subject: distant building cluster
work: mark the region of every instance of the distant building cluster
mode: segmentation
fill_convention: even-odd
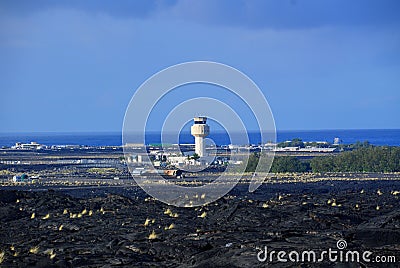
[[[80,145],[76,145],[72,144],[72,145],[67,144],[61,145],[51,145],[51,146],[40,144],[34,141],[27,143],[16,142],[15,145],[11,146],[11,149],[22,150],[41,150],[45,149],[50,150],[88,150],[92,149],[101,150],[110,150],[108,149],[114,150],[121,149],[121,146],[94,146]],[[7,149],[7,147],[3,147],[3,149]]]
[[[196,166],[211,165],[215,166],[240,165],[244,161],[236,160],[237,161],[230,160],[230,153],[246,154],[254,152],[268,151],[273,152],[302,153],[331,153],[339,150],[340,139],[335,137],[333,147],[326,141],[308,142],[302,142],[297,146],[291,141],[287,141],[279,144],[270,142],[269,143],[254,145],[237,145],[231,144],[226,146],[208,147],[205,145],[204,138],[210,134],[210,128],[207,124],[207,118],[203,116],[194,118],[194,122],[191,128],[191,133],[195,138],[195,144],[174,144],[166,146],[161,145],[157,146],[146,146],[142,144],[127,144],[126,146],[134,151],[137,150],[137,153],[133,153],[128,157],[127,162],[136,166],[153,164],[154,167],[161,168],[165,168],[172,166],[179,168],[190,166]],[[211,150],[214,154],[210,154]]]
[[[47,146],[45,145],[40,144],[32,141],[33,142],[28,143],[24,143],[18,142],[13,146],[10,148],[15,149],[30,150],[34,150],[47,149]]]
[[[311,153],[315,152],[320,153],[329,153],[338,151],[338,148],[336,147],[330,147],[326,148],[318,147],[314,147],[308,146],[304,148],[298,146],[296,147],[278,147],[273,150],[276,152],[307,152]]]
[[[150,164],[150,162],[156,167],[164,168],[165,167],[171,165],[178,167],[186,166],[217,165],[222,165],[226,164],[230,162],[227,157],[215,156],[205,156],[197,158],[194,151],[188,151],[184,153],[180,154],[164,152],[163,150],[150,150],[148,154],[144,155],[138,154],[132,154],[127,158],[128,163],[141,165],[146,164]]]
[[[300,153],[331,153],[339,150],[341,140],[335,137],[333,146],[326,142],[303,142],[299,139],[283,142],[278,144],[270,142],[269,143],[254,145],[241,145],[211,146],[207,147],[205,143],[205,138],[210,134],[210,128],[207,124],[207,117],[201,116],[194,118],[191,128],[191,133],[195,138],[195,144],[174,144],[166,146],[162,145],[126,144],[125,147],[129,148],[131,154],[126,159],[127,163],[137,166],[145,166],[150,164],[159,169],[166,169],[172,166],[179,168],[186,166],[205,166],[222,167],[228,165],[239,165],[243,162],[239,160],[234,161],[230,159],[231,152],[242,154],[265,151],[275,152]],[[34,142],[26,143],[17,142],[11,149],[32,150],[39,150],[43,149],[58,150],[88,150],[93,149],[97,150],[105,149],[120,150],[123,146],[102,146],[98,147],[78,145],[56,145],[48,146]],[[59,159],[56,164],[77,164],[89,167],[105,167],[121,163],[125,163],[125,159]],[[21,162],[15,164],[26,164]]]

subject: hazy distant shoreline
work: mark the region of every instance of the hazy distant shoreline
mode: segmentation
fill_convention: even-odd
[[[304,141],[322,141],[333,142],[333,139],[337,137],[341,139],[342,143],[347,144],[355,143],[358,141],[368,141],[373,145],[377,145],[400,146],[400,129],[368,129],[360,130],[351,129],[347,130],[277,130],[277,142],[287,141],[296,138],[300,138]],[[120,132],[45,132],[23,133],[13,133],[0,133],[0,147],[13,145],[17,142],[29,142],[34,141],[46,145],[56,145],[63,144],[97,146],[118,146],[122,144],[122,136]],[[229,136],[225,133],[220,131],[215,131],[210,133],[209,138],[213,139],[217,145],[225,145],[230,144]],[[149,132],[146,136],[146,143],[161,143],[160,134],[156,132]],[[194,143],[194,138],[187,132],[182,132],[180,136],[180,143]],[[257,145],[260,141],[260,134],[257,132],[249,132],[249,142]],[[172,136],[171,140],[176,140],[176,136]]]

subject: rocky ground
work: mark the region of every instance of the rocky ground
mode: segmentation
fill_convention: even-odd
[[[332,181],[308,183],[265,184],[252,194],[247,192],[247,185],[239,185],[228,195],[214,203],[198,208],[178,208],[168,206],[149,197],[139,189],[124,193],[120,188],[101,193],[80,191],[47,191],[37,192],[6,190],[0,190],[0,267],[110,267],[115,266],[138,267],[158,266],[165,267],[260,267],[272,264],[279,267],[361,267],[380,267],[377,262],[343,263],[279,263],[275,260],[262,263],[257,260],[257,253],[266,246],[271,250],[317,250],[337,249],[336,242],[342,239],[347,242],[346,250],[373,251],[372,259],[377,255],[397,257],[396,263],[385,263],[385,267],[400,267],[400,193],[400,180],[388,181]]]

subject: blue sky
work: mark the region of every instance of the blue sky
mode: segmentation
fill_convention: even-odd
[[[0,1],[0,132],[67,131],[121,131],[126,106],[135,91],[151,75],[171,65],[194,60],[210,60],[230,65],[244,72],[260,87],[270,104],[278,129],[299,129],[400,128],[400,15],[400,1],[369,1],[317,1],[286,0],[274,1],[79,1],[7,1]]]

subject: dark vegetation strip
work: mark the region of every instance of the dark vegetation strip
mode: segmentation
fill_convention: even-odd
[[[271,168],[271,172],[277,173],[284,172],[400,172],[400,147],[378,146],[369,146],[367,147],[363,147],[350,151],[346,151],[336,155],[323,156],[319,156],[309,159],[301,160],[295,156],[276,156]],[[255,153],[250,156],[246,170],[248,172],[254,172],[259,160],[259,153]]]

